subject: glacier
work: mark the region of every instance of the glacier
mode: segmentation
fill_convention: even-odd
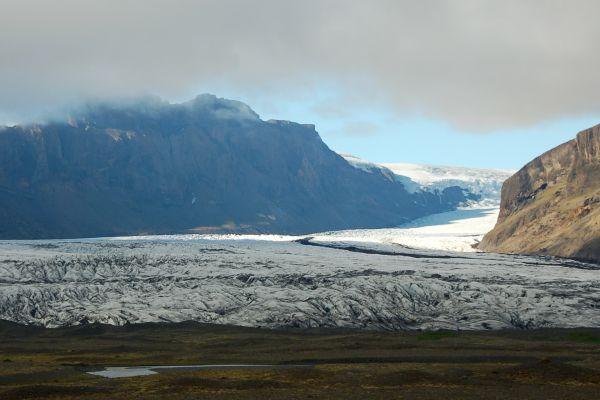
[[[449,170],[423,166],[408,167],[396,164],[385,171],[387,177],[414,184],[413,190],[430,190],[457,183],[478,189],[484,199],[449,212],[427,216],[395,228],[321,232],[303,236],[269,235],[216,235],[204,234],[120,237],[68,240],[0,241],[0,318],[20,323],[54,327],[91,323],[121,324],[148,322],[177,322],[191,320],[208,323],[274,328],[340,327],[378,330],[437,329],[477,330],[513,328],[526,329],[545,327],[600,327],[600,265],[547,257],[490,254],[478,252],[474,246],[495,223],[498,213],[499,188],[506,172],[491,171],[488,175],[472,169]],[[385,166],[353,160],[357,168],[389,168]]]
[[[451,186],[458,186],[482,197],[480,205],[499,206],[502,183],[517,171],[506,169],[489,169],[449,166],[441,166],[421,164],[399,163],[374,163],[352,155],[340,154],[350,165],[367,172],[379,171],[389,178],[402,183],[408,191],[413,193],[420,190],[429,191],[441,190]]]
[[[290,327],[339,327],[384,330],[422,329],[481,329],[600,326],[600,266],[572,261],[548,258],[416,249],[394,243],[350,241],[346,238],[324,235],[299,238],[282,237],[278,240],[260,240],[244,238],[157,237],[42,241],[4,241],[0,243],[0,318],[21,323],[55,327],[95,322],[113,324],[194,320],[199,322],[273,328]]]

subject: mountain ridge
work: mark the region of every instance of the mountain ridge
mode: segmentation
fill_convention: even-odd
[[[246,104],[202,94],[189,102],[172,104],[155,98],[138,102],[89,104],[63,121],[8,127],[0,130],[0,238],[56,238],[191,232],[307,233],[324,230],[394,226],[428,214],[450,210],[474,196],[455,186],[438,193],[409,193],[401,183],[388,181],[385,176],[357,170],[326,146],[313,125],[274,120],[264,121]]]

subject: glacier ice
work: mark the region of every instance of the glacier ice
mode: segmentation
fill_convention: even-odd
[[[201,322],[266,327],[347,327],[389,330],[406,329],[484,329],[585,326],[600,326],[600,269],[595,265],[549,258],[414,249],[394,243],[349,241],[345,238],[304,238],[303,242],[238,239],[239,240],[171,237],[0,242],[0,318],[23,323],[52,327],[93,322],[119,324],[140,322],[196,320]]]

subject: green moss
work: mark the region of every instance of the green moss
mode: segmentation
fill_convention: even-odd
[[[574,332],[568,335],[568,339],[572,341],[588,343],[600,344],[600,336],[593,335],[588,333]]]
[[[420,340],[438,340],[451,337],[457,337],[458,333],[451,331],[432,331],[430,332],[425,332],[418,335],[417,334],[417,339]]]

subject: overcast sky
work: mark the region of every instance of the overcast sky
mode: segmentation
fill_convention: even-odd
[[[476,153],[479,146],[499,145],[519,137],[536,148],[523,154],[481,160],[467,159],[465,163],[486,166],[518,167],[526,158],[570,137],[600,116],[600,1],[505,0],[501,1],[361,1],[256,1],[56,0],[50,1],[0,0],[0,123],[18,122],[73,105],[87,98],[155,94],[176,102],[206,91],[246,101],[262,115],[315,123],[330,146],[380,161],[416,161],[461,164],[461,152],[432,158],[425,149],[443,138]],[[424,148],[417,155],[412,148]]]

